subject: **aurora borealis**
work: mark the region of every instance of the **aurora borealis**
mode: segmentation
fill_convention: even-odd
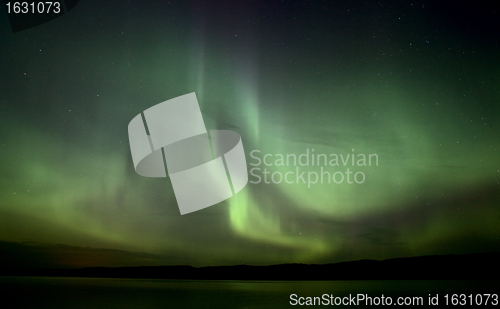
[[[500,93],[499,12],[496,6],[471,6],[469,2],[359,1],[219,1],[215,5],[200,1],[112,1],[82,0],[69,13],[45,24],[13,34],[5,13],[0,13],[0,240],[3,248],[18,246],[58,267],[188,264],[197,266],[250,264],[317,263],[427,255],[500,251]],[[322,166],[331,173],[349,168],[366,174],[364,183],[250,183],[236,196],[203,210],[181,217],[169,178],[143,178],[134,172],[126,128],[132,117],[157,103],[195,91],[208,130],[232,130],[241,134],[249,172],[255,165],[250,153],[258,149],[260,159],[266,154],[298,155],[314,150],[314,154],[378,154],[378,164],[362,166]],[[261,168],[284,174],[296,170],[296,166],[260,164]],[[321,166],[300,166],[303,172],[320,171]]]

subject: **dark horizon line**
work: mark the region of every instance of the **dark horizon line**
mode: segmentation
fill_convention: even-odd
[[[493,274],[500,257],[500,252],[487,253],[432,255],[413,257],[394,258],[383,260],[364,259],[360,260],[325,264],[305,264],[297,263],[262,266],[243,265],[225,266],[206,266],[198,267],[186,265],[156,266],[89,267],[68,269],[37,269],[33,270],[0,268],[0,276],[22,276],[108,278],[152,279],[195,280],[247,280],[280,281],[339,280],[499,280]]]

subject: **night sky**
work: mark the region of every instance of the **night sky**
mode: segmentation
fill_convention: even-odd
[[[75,8],[58,18],[36,27],[13,33],[6,12],[0,10],[0,249],[3,261],[23,267],[63,267],[147,265],[215,265],[299,263],[329,263],[350,260],[500,251],[500,35],[499,7],[475,1],[305,1],[113,1],[81,0]],[[211,207],[181,217],[169,178],[146,178],[135,173],[129,146],[127,126],[133,117],[155,104],[195,91],[208,130],[234,130],[241,135],[249,172],[255,168],[279,174],[305,172],[305,183],[265,183],[250,175],[248,184],[238,195]],[[312,153],[356,157],[356,164],[322,165],[275,165],[278,155]],[[307,183],[308,172],[321,173],[321,168],[330,173],[361,172],[366,176],[363,183]],[[358,155],[377,154],[378,164],[357,165]],[[257,164],[267,153],[269,165]]]

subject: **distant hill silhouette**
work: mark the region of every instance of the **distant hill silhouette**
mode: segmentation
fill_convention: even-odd
[[[74,277],[127,278],[173,279],[206,280],[337,280],[421,280],[447,279],[451,280],[466,279],[498,280],[498,275],[495,270],[499,261],[500,253],[484,253],[480,254],[454,255],[441,255],[390,259],[381,261],[373,260],[365,260],[318,265],[298,264],[286,264],[266,266],[250,266],[246,265],[232,266],[195,267],[189,266],[120,267],[114,268],[98,267],[75,269],[11,270],[5,268],[1,270],[0,275],[5,276],[41,276]]]

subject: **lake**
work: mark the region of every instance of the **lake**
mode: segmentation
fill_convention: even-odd
[[[498,282],[486,281],[431,281],[427,280],[413,281],[286,281],[206,281],[184,280],[88,278],[31,277],[0,277],[0,286],[3,296],[1,301],[5,304],[7,300],[12,304],[5,308],[94,308],[121,308],[279,308],[302,307],[299,302],[305,305],[308,301],[317,305],[321,302],[326,305],[336,302],[342,306],[342,302],[351,304],[361,293],[359,306],[366,306],[367,297],[371,297],[372,307],[378,302],[379,306],[386,304],[390,301],[393,306],[398,299],[409,304],[420,300],[419,307],[429,307],[429,295],[439,302],[439,305],[445,305],[447,295],[450,306],[453,294],[458,294],[455,300],[460,301],[460,293],[464,293],[466,301],[480,301],[485,302],[487,297],[489,303],[494,301],[493,295],[488,297],[486,293],[498,293]]]

